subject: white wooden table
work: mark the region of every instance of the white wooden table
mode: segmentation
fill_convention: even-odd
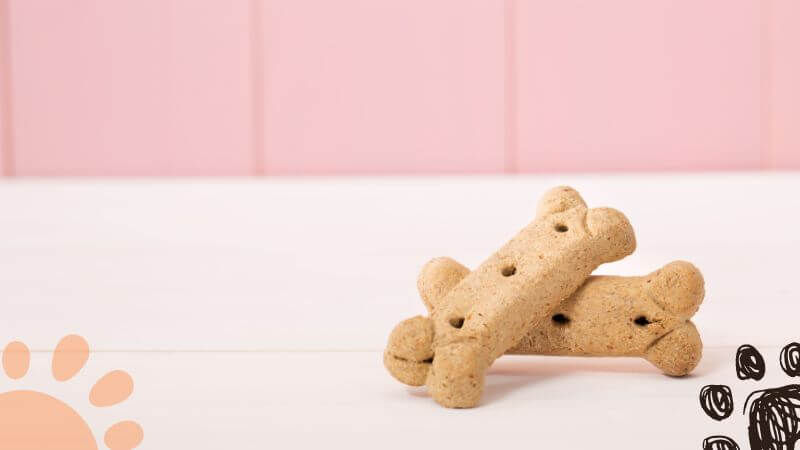
[[[794,173],[426,178],[321,178],[253,180],[13,180],[0,183],[0,344],[21,339],[35,352],[27,377],[13,382],[0,373],[0,392],[24,388],[41,390],[67,402],[86,419],[101,442],[104,428],[121,419],[135,419],[146,431],[142,448],[201,448],[396,447],[444,445],[476,449],[497,442],[519,443],[536,448],[696,449],[707,435],[726,434],[747,448],[744,399],[751,390],[792,382],[779,369],[777,358],[782,345],[799,339],[800,290],[796,281],[800,248],[800,174]],[[418,269],[431,257],[448,254],[472,268],[532,218],[538,197],[549,187],[567,183],[581,191],[590,206],[612,206],[625,212],[635,227],[639,246],[634,256],[600,268],[599,273],[629,275],[647,273],[674,259],[690,259],[705,273],[707,297],[695,319],[706,345],[705,357],[694,375],[680,380],[662,376],[646,362],[633,359],[503,357],[491,370],[482,407],[470,410],[440,409],[423,391],[399,385],[383,370],[380,352],[391,329],[399,320],[425,311],[414,287]],[[84,371],[68,383],[53,382],[49,369],[50,353],[63,334],[84,335],[94,350]],[[90,406],[86,395],[94,380],[112,368],[128,370],[136,382],[132,397],[118,406],[100,409]],[[730,384],[737,411],[725,422],[714,422],[701,412],[696,395],[704,384]],[[736,380],[732,361],[737,345],[756,344],[767,361],[767,375],[761,383]]]

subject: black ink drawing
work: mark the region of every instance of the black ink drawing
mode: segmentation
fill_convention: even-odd
[[[753,392],[745,403],[750,403],[750,397],[757,395],[750,407],[748,432],[751,448],[759,450],[763,449],[788,450],[793,450],[800,435],[800,385],[789,385],[785,386]]]
[[[712,436],[707,438],[703,442],[703,450],[740,450],[740,447],[731,439],[725,436]]]
[[[702,408],[708,416],[715,420],[720,421],[730,416],[733,411],[733,400],[731,391],[729,387],[725,385],[707,385],[701,389],[699,398]]]
[[[742,413],[748,415],[749,423],[747,432],[751,450],[800,450],[795,448],[800,438],[800,384],[791,384],[785,386],[754,391],[747,397]],[[720,421],[730,416],[733,409],[733,400],[730,388],[724,385],[707,385],[701,389],[699,398],[703,411],[712,419]],[[752,379],[759,380],[764,377],[765,369],[764,359],[752,345],[743,345],[736,352],[736,367],[737,377],[742,380]],[[789,377],[800,376],[800,344],[793,342],[784,347],[780,354],[780,366]],[[728,436],[710,436],[703,441],[703,450],[739,450],[740,446]]]
[[[780,355],[780,361],[781,367],[785,373],[791,377],[795,377],[800,376],[800,344],[793,342],[783,348]]]
[[[736,356],[736,365],[737,377],[741,380],[753,379],[757,381],[763,378],[765,371],[765,363],[761,354],[751,345],[744,344],[738,348]]]

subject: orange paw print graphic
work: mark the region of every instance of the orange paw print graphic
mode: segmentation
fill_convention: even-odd
[[[14,390],[0,394],[0,449],[29,450],[69,449],[76,450],[98,450],[98,444],[87,423],[77,412],[64,402],[45,393],[31,390]],[[82,337],[75,335],[65,336],[58,344],[52,357],[52,375],[59,382],[69,381],[83,368],[89,357],[89,346]],[[108,407],[126,400],[133,391],[133,381],[129,374],[119,369],[107,373],[96,382],[89,392],[90,403],[97,407]],[[104,442],[111,450],[126,450],[134,448],[140,444],[143,438],[143,431],[139,424],[133,421],[122,421],[110,427],[105,433]],[[27,374],[30,364],[30,351],[24,343],[14,341],[8,344],[3,351],[2,365],[6,375],[13,380],[21,379]]]

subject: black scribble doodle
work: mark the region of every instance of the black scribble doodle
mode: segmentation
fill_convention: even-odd
[[[784,386],[753,391],[746,399],[742,413],[748,416],[747,434],[751,450],[800,450],[800,384],[791,384]],[[733,408],[733,400],[729,387],[722,385],[707,385],[700,390],[700,401],[703,411],[714,420],[722,420],[731,415],[727,408]],[[751,379],[761,380],[765,373],[764,358],[752,345],[742,345],[737,351],[735,360],[738,379],[743,380]],[[800,377],[800,344],[793,342],[784,347],[780,354],[780,366],[789,377]],[[729,437],[716,435],[706,438],[703,442],[703,450],[739,450],[739,446]]]
[[[750,406],[748,434],[752,450],[794,450],[796,444],[800,438],[800,385],[794,384],[781,387],[756,391],[750,394],[745,403],[745,412],[752,396],[757,395]]]
[[[783,348],[780,354],[780,364],[783,371],[790,377],[796,377],[800,376],[800,344],[793,342]]]
[[[704,412],[711,418],[720,422],[730,416],[734,408],[732,393],[729,387],[725,385],[707,385],[702,388],[699,395],[700,404]]]
[[[702,450],[741,450],[737,443],[730,438],[725,436],[713,436],[706,438],[703,442]]]
[[[752,379],[758,381],[763,378],[765,371],[765,363],[763,358],[756,348],[751,345],[745,344],[738,348],[736,356],[736,367],[737,377],[742,380]]]

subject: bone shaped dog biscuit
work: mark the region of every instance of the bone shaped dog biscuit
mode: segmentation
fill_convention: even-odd
[[[683,377],[695,368],[702,354],[702,342],[694,324],[689,320],[698,309],[704,297],[704,280],[699,270],[689,262],[675,261],[648,275],[639,277],[591,276],[570,298],[563,302],[551,319],[534,328],[514,347],[505,354],[528,354],[582,356],[642,356],[668,375]],[[424,384],[428,369],[422,359],[414,359],[415,353],[423,356],[431,351],[417,348],[410,352],[411,345],[430,345],[426,331],[430,328],[425,318],[416,318],[399,328],[404,335],[396,334],[387,349],[387,365],[397,378],[412,385]],[[418,288],[428,310],[432,313],[447,292],[469,273],[469,269],[449,258],[436,258],[424,266],[418,280]],[[397,363],[398,354],[402,365]]]
[[[422,332],[407,333],[409,328],[418,329],[419,325],[406,321],[397,326],[389,340],[398,340],[402,347],[417,349],[417,353],[407,356],[389,355],[384,359],[391,372],[391,364],[412,366],[419,361],[431,360],[425,381],[434,399],[445,407],[472,407],[478,403],[483,389],[485,371],[495,359],[519,342],[529,330],[551,316],[554,310],[581,285],[596,267],[603,263],[617,260],[632,253],[635,248],[635,237],[628,220],[618,211],[606,208],[588,209],[576,191],[567,187],[559,187],[548,192],[540,202],[536,219],[474,271],[468,273],[446,289],[431,287],[431,292],[439,292],[442,300],[432,313],[430,322],[421,326]],[[415,344],[431,341],[430,349]]]
[[[552,318],[529,332],[508,354],[576,355],[595,356],[642,356],[669,376],[684,376],[695,368],[702,355],[702,342],[695,326],[689,319],[695,314],[704,296],[704,280],[699,270],[688,262],[676,261],[648,275],[640,277],[591,276],[586,283],[558,308]]]

